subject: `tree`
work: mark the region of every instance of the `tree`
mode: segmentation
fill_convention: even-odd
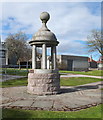
[[[102,32],[98,30],[93,30],[91,34],[92,35],[90,35],[87,37],[88,41],[87,40],[87,45],[89,49],[89,52],[93,52],[98,51],[99,52],[101,57],[100,58],[100,63],[98,65],[98,69],[101,69],[102,71],[103,67],[103,30]]]
[[[91,35],[90,34],[87,38],[88,42],[87,40],[87,45],[89,49],[89,52],[93,52],[98,51],[102,57],[103,55],[103,40],[102,36],[103,38],[103,33],[101,31],[97,30],[92,30]]]
[[[13,64],[17,64],[18,61],[19,65],[21,61],[27,61],[28,62],[31,58],[31,49],[27,44],[27,42],[28,38],[26,34],[22,32],[20,32],[13,34],[9,34],[6,39],[7,40],[5,40],[8,51],[8,55],[10,63]]]

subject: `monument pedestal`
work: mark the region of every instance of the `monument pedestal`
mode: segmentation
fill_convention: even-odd
[[[27,92],[31,94],[41,95],[45,95],[56,94],[60,92],[60,76],[57,70],[50,70],[44,69],[46,70],[38,69],[33,69],[35,70],[30,70],[28,76],[28,81]]]

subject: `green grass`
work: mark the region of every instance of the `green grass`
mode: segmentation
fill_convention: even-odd
[[[10,75],[14,75],[27,76],[28,72],[28,70],[26,69],[21,69],[7,68],[8,69],[4,68],[2,70],[3,72],[1,73],[5,73]],[[103,72],[103,70],[95,70],[86,72],[82,71],[84,72],[80,71],[59,71],[62,75],[62,73],[66,73],[69,74],[67,73],[76,74],[91,75],[96,76],[101,76]]]
[[[81,85],[85,84],[90,83],[101,81],[102,80],[97,78],[93,78],[79,77],[74,77],[72,78],[61,78],[60,83],[61,86],[74,86]],[[26,86],[27,84],[27,78],[19,78],[19,79],[4,81],[6,82],[0,82],[0,87],[7,87],[22,86]]]
[[[3,110],[2,114],[3,118],[78,118],[78,119],[75,120],[79,120],[79,118],[93,118],[97,119],[95,118],[101,118],[101,111],[102,113],[101,109],[101,105],[97,105],[99,106],[92,107],[87,109],[74,112],[75,111],[70,112],[60,111],[42,111],[28,110],[12,109],[3,109],[2,112]]]
[[[3,74],[13,75],[26,76],[28,75],[28,70],[26,69],[20,69],[8,68],[7,69],[3,68],[2,71]]]
[[[61,78],[60,84],[62,85],[60,86],[74,86],[86,84],[96,82],[101,81],[101,79],[95,78],[79,77],[74,77],[68,78],[64,77],[66,78]],[[102,79],[102,81],[103,81],[103,80]]]
[[[65,73],[78,74],[87,75],[98,76],[102,76],[103,74],[103,70],[95,70],[86,72],[82,71],[84,72],[80,71],[58,71],[61,73]]]
[[[0,87],[9,87],[22,86],[26,86],[27,84],[27,78],[18,78],[20,79],[10,80],[4,82],[0,82]]]

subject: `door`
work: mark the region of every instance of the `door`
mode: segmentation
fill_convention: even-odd
[[[67,63],[67,67],[68,65],[67,69],[68,71],[72,71],[73,64],[73,60],[68,60]]]

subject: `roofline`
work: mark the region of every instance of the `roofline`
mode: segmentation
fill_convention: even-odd
[[[82,56],[70,55],[56,55],[59,56],[64,56],[73,57],[71,56],[75,57],[78,57],[89,58],[89,57]]]

